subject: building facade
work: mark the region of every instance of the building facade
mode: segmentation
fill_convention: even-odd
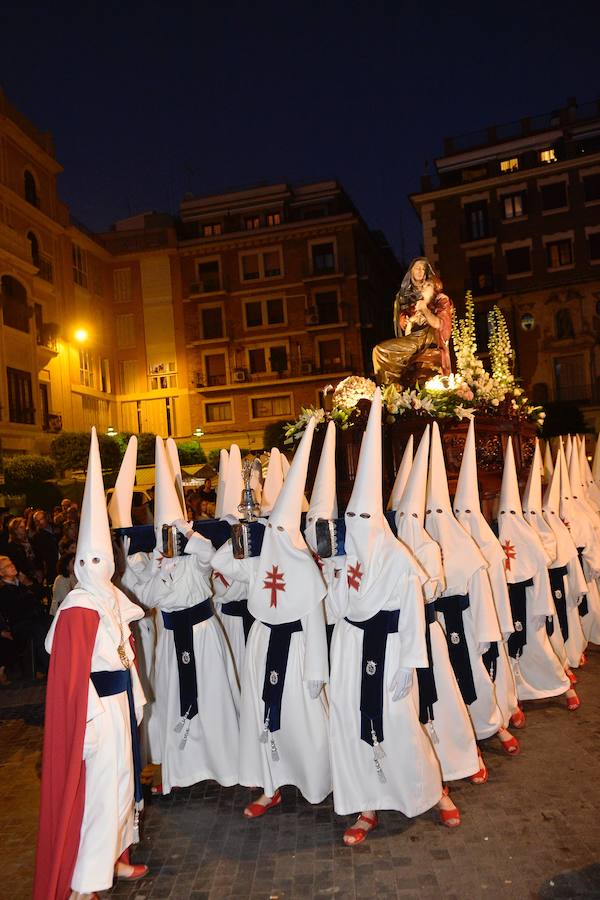
[[[444,141],[444,155],[435,161],[436,176],[424,175],[420,192],[410,197],[423,225],[424,251],[440,272],[447,290],[459,304],[466,290],[471,290],[476,301],[479,350],[485,352],[487,341],[487,313],[496,302],[505,312],[515,346],[517,373],[528,386],[535,402],[572,401],[581,405],[590,423],[600,425],[600,136],[600,102],[578,106],[572,98],[563,109]]]
[[[389,334],[393,300],[402,272],[380,233],[370,231],[339,184],[333,181],[301,186],[278,185],[184,200],[178,217],[148,213],[117,222],[107,234],[95,235],[73,222],[57,191],[58,164],[50,135],[39,132],[0,92],[0,448],[4,455],[47,451],[52,438],[62,430],[79,431],[92,427],[186,437],[201,429],[206,449],[238,440],[244,447],[261,448],[266,424],[296,417],[300,406],[315,404],[323,387],[348,375],[370,372],[372,346]]]

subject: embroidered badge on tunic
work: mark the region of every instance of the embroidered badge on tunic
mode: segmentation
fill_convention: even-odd
[[[450,639],[452,644],[456,645],[460,643],[460,637],[458,633],[454,632],[452,633],[451,634]]]
[[[554,593],[555,598],[557,599],[561,599],[563,595],[561,590],[559,589],[557,589]]]
[[[182,656],[182,662],[186,665],[190,663],[191,657],[189,652],[187,651],[183,651]]]
[[[523,625],[520,621],[516,620],[514,623],[515,627],[515,631],[520,632],[523,630]]]
[[[271,685],[275,686],[278,682],[279,679],[278,672],[274,670],[270,672],[269,680]]]
[[[369,676],[373,676],[376,672],[377,666],[374,660],[368,660],[366,666],[366,672]]]

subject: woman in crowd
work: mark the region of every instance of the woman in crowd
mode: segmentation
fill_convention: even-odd
[[[57,566],[57,575],[54,581],[52,589],[52,601],[50,609],[50,613],[52,616],[56,615],[57,609],[70,591],[75,587],[77,580],[74,573],[74,569],[75,553],[67,553],[59,558]]]

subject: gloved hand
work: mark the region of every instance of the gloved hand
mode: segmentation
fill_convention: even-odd
[[[478,651],[479,655],[482,655],[486,653],[490,648],[490,642],[485,642],[483,643],[479,643],[478,646]]]
[[[547,616],[533,616],[533,625],[535,630],[540,630],[546,626]]]
[[[324,683],[323,681],[308,680],[307,685],[309,694],[312,699],[317,699],[320,693]]]
[[[392,694],[392,699],[394,702],[407,696],[411,691],[413,680],[413,669],[399,667],[394,674],[389,684],[389,689]]]
[[[123,535],[121,539],[122,541],[122,545],[125,557],[129,556],[129,551],[131,543],[131,538],[127,535]]]
[[[194,533],[192,528],[193,523],[185,521],[183,518],[179,518],[172,523],[181,534],[188,538]]]

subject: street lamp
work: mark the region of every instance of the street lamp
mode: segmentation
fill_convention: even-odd
[[[75,330],[74,335],[74,339],[79,343],[85,343],[88,339],[89,335],[87,329],[80,327]]]
[[[203,429],[199,426],[198,426],[193,433],[194,437],[198,438],[198,439],[202,437],[204,433]]]
[[[106,432],[107,436],[111,437],[115,437],[117,436],[117,432],[113,427],[112,425],[109,425]]]

